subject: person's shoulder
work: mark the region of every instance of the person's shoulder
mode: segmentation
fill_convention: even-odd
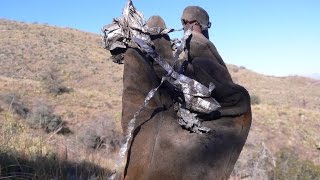
[[[193,31],[195,32],[192,32],[192,36],[190,42],[192,44],[198,46],[204,46],[202,45],[210,46],[214,46],[214,44],[207,38],[201,33],[197,32]]]
[[[197,38],[198,38],[209,40],[201,33],[196,31],[192,31],[192,37]]]

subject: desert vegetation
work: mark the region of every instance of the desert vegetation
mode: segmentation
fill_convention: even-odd
[[[0,146],[0,175],[1,179],[102,179],[110,174],[110,171],[95,164],[88,161],[74,162],[67,161],[67,157],[60,157],[63,155],[59,154],[64,149],[60,149],[49,143],[50,139],[55,133],[51,133],[49,137],[47,135],[37,132],[33,132],[23,123],[15,119],[13,112],[9,110],[6,110],[0,113],[5,119],[1,119],[0,134],[1,132]]]
[[[113,63],[108,52],[101,47],[101,39],[98,35],[67,28],[62,28],[39,24],[29,24],[1,19],[0,24],[0,157],[0,179],[106,179],[113,169],[122,140],[120,120],[121,115],[122,79],[123,66]],[[320,85],[319,81],[297,76],[279,77],[261,75],[246,68],[233,65],[227,65],[234,80],[247,88],[251,96],[253,117],[253,123],[247,142],[233,171],[231,179],[319,179],[320,151],[319,152],[320,137],[319,133]]]

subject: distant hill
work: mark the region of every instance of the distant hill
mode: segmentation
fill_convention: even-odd
[[[121,132],[120,125],[121,113],[122,79],[123,65],[114,64],[110,59],[110,54],[102,48],[101,39],[98,35],[68,28],[60,28],[47,25],[31,24],[0,19],[0,99],[0,112],[6,112],[11,106],[4,100],[10,93],[19,96],[24,105],[31,110],[37,107],[40,102],[53,107],[53,112],[61,117],[67,124],[73,133],[67,136],[43,135],[51,141],[46,141],[49,146],[63,146],[67,150],[68,160],[76,161],[84,159],[97,164],[103,167],[112,168],[116,152],[101,154],[89,152],[79,140],[85,134],[89,131],[101,128],[102,119],[109,121],[104,131],[111,133]],[[283,148],[288,148],[299,154],[299,158],[309,160],[320,165],[319,152],[317,146],[320,142],[319,130],[320,126],[320,80],[297,76],[279,77],[262,75],[245,68],[232,65],[227,66],[234,80],[248,89],[252,99],[253,122],[251,131],[247,142],[235,169],[236,176],[240,173],[253,177],[248,163],[261,158],[258,153],[268,152],[270,157],[274,157]],[[0,113],[0,122],[6,119],[5,113]],[[27,130],[31,137],[39,131]],[[67,93],[62,92],[63,87],[69,89]],[[15,115],[16,120],[24,118]],[[75,152],[81,152],[81,156]]]
[[[311,74],[305,75],[305,76],[313,79],[320,80],[320,74],[318,73],[313,73]]]

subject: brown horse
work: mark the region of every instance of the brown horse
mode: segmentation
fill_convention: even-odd
[[[210,114],[206,114],[202,116],[203,121],[202,125],[211,129],[209,133],[200,134],[192,133],[182,128],[177,122],[177,116],[173,106],[173,100],[176,93],[174,89],[170,83],[166,82],[160,87],[155,96],[137,118],[132,141],[129,148],[127,162],[124,174],[125,178],[130,180],[157,179],[227,179],[232,171],[248,135],[251,123],[251,117],[250,98],[248,92],[242,87],[234,83],[222,59],[211,42],[197,33],[193,33],[188,46],[189,57],[191,60],[186,69],[185,74],[207,86],[210,82],[214,83],[216,87],[211,95],[222,105],[221,109]],[[124,58],[123,91],[122,108],[123,106],[122,119],[122,126],[124,131],[127,131],[128,122],[132,119],[134,114],[142,104],[149,91],[159,85],[160,81],[160,76],[165,73],[159,66],[147,57],[144,53],[137,49],[128,49]],[[156,50],[161,55],[169,62],[173,58],[167,53],[170,48],[170,43],[166,35],[153,38]]]

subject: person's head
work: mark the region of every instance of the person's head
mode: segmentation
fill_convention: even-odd
[[[202,8],[198,6],[189,6],[185,8],[182,15],[181,20],[185,31],[188,29],[192,28],[193,31],[196,31],[201,33],[206,37],[209,39],[208,28],[210,28],[211,24],[209,20],[209,16],[207,12]]]

